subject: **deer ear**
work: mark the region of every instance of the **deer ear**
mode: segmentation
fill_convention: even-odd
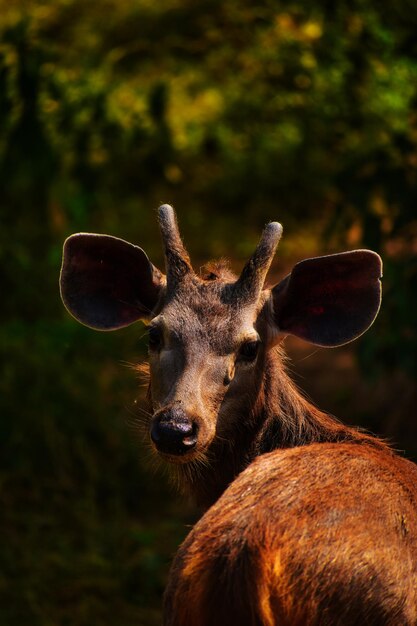
[[[367,330],[373,322],[379,310],[381,298],[382,261],[376,253],[366,250],[359,250],[309,259],[299,262],[290,274],[272,289],[273,309],[274,321],[280,332],[292,334],[316,345],[329,347],[342,345],[355,339]]]
[[[111,236],[94,234],[80,233],[69,237],[64,244],[60,283],[61,297],[68,311],[81,323],[98,330],[112,330],[126,326],[140,319],[147,319],[158,300],[165,281],[163,274],[151,263],[143,250],[123,240]]]

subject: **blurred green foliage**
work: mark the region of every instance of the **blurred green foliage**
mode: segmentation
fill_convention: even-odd
[[[154,209],[162,201],[176,204],[188,248],[197,258],[227,254],[239,262],[250,252],[261,226],[269,219],[281,219],[287,231],[281,250],[282,268],[305,256],[361,246],[377,249],[385,259],[384,305],[376,325],[355,347],[368,394],[378,396],[361,423],[389,435],[417,456],[417,427],[409,414],[416,400],[417,218],[417,9],[410,0],[385,0],[377,5],[369,0],[293,2],[150,0],[73,0],[0,2],[0,271],[2,290],[0,345],[2,357],[0,432],[1,533],[0,625],[158,624],[161,593],[169,560],[193,515],[170,501],[165,480],[145,466],[146,450],[125,424],[136,410],[137,381],[119,362],[145,358],[140,326],[114,335],[96,335],[70,321],[60,302],[57,286],[62,240],[73,231],[107,232],[140,243],[162,265]],[[339,398],[340,407],[347,405],[346,389]],[[380,415],[386,406],[391,416]]]

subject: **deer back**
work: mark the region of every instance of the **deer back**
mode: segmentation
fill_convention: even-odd
[[[319,626],[344,626],[354,624],[366,626],[409,626],[417,624],[417,471],[413,464],[390,453],[368,445],[322,443],[276,451],[260,456],[239,476],[196,525],[180,548],[173,563],[165,596],[164,626]]]

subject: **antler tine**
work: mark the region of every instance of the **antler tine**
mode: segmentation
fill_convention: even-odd
[[[256,299],[259,295],[263,287],[266,276],[273,259],[275,252],[283,231],[282,225],[277,222],[270,222],[264,229],[259,242],[254,252],[245,265],[238,280],[236,281],[234,289],[239,299],[248,300]]]
[[[158,210],[159,218],[159,223],[165,251],[166,263],[167,283],[168,289],[174,288],[183,278],[186,275],[193,272],[189,256],[183,244],[180,236],[177,222],[175,212],[172,206],[165,204],[160,206]]]

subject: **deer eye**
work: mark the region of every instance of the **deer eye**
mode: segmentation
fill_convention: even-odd
[[[148,331],[148,345],[150,350],[157,350],[161,347],[162,339],[162,334],[159,328],[155,326],[151,326]]]
[[[255,360],[259,350],[260,342],[258,339],[253,341],[247,341],[242,344],[239,350],[238,356],[240,360],[243,360],[247,362],[250,362]]]

